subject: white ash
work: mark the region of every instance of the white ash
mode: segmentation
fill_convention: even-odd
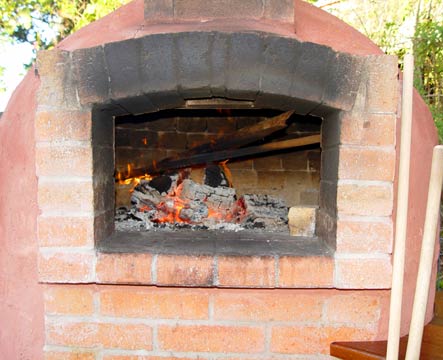
[[[238,231],[245,229],[253,229],[280,232],[288,232],[288,208],[282,199],[267,195],[244,195],[238,199],[234,188],[223,186],[214,187],[197,183],[190,179],[178,175],[169,177],[172,179],[161,179],[155,183],[156,187],[165,190],[161,193],[148,181],[144,180],[134,189],[131,200],[132,204],[130,209],[121,208],[116,211],[115,220],[117,230],[132,231],[143,231],[159,229],[176,230],[183,228],[198,230],[204,229],[215,230]],[[170,189],[166,188],[171,184]]]

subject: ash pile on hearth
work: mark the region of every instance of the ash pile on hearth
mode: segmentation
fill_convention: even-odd
[[[257,229],[271,231],[288,232],[288,208],[283,200],[268,195],[246,194],[238,197],[234,188],[230,186],[229,181],[221,167],[215,165],[205,168],[205,175],[201,184],[190,178],[191,170],[185,170],[172,174],[159,176],[151,180],[143,180],[134,188],[131,199],[132,206],[128,208],[120,208],[116,210],[115,222],[117,230],[132,231],[140,231],[152,229],[168,229],[173,230],[182,228],[238,231],[245,229]]]

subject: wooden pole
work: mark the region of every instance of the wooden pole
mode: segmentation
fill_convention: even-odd
[[[441,195],[443,183],[443,145],[434,147],[432,165],[428,194],[426,214],[419,267],[411,321],[407,349],[405,360],[414,360],[419,359],[427,304],[431,277],[434,254],[436,236],[437,234]]]
[[[411,54],[406,54],[404,58],[403,90],[402,93],[402,115],[401,126],[399,175],[397,202],[397,213],[395,233],[396,234],[394,252],[392,284],[390,304],[388,339],[386,360],[398,360],[401,318],[402,298],[404,273],[405,251],[408,205],[409,183],[410,156],[411,140],[412,116],[413,81],[414,59]]]

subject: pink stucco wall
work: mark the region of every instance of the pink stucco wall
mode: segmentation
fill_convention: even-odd
[[[438,144],[438,137],[431,114],[424,101],[419,95],[417,91],[414,91],[413,104],[412,140],[411,144],[410,177],[408,220],[407,236],[406,243],[406,258],[404,278],[404,284],[402,313],[403,325],[401,331],[404,336],[409,331],[408,324],[411,320],[413,301],[413,294],[415,289],[419,258],[418,254],[420,254],[426,208],[433,147]],[[431,286],[429,300],[427,316],[427,321],[431,320],[432,316],[435,286]],[[437,263],[438,251],[436,251],[434,261],[434,269],[437,269]],[[398,128],[397,137],[397,151],[399,151],[400,140]],[[431,283],[435,284],[435,271],[434,278]]]
[[[36,221],[38,209],[37,204],[37,182],[35,166],[34,135],[34,117],[36,109],[36,92],[40,82],[31,69],[13,95],[0,121],[0,312],[0,359],[20,359],[39,360],[42,356],[44,316],[42,289],[38,283],[37,268],[37,248]]]
[[[0,354],[3,359],[27,359],[38,360],[42,358],[43,336],[44,329],[42,288],[37,279],[37,183],[35,167],[34,134],[34,118],[36,107],[36,92],[39,86],[39,79],[31,70],[16,91],[0,121],[0,288],[0,318],[2,322],[0,329]],[[409,318],[417,264],[417,254],[419,250],[424,219],[428,176],[430,168],[430,155],[432,148],[437,142],[437,136],[430,113],[420,98],[416,94],[414,104],[414,133],[412,146],[410,206],[408,232],[407,261],[405,279],[405,319]],[[336,18],[302,1],[295,1],[296,11],[296,32],[293,36],[305,41],[312,41],[330,46],[337,50],[361,55],[382,53],[379,49],[368,39]],[[136,0],[103,19],[79,31],[61,43],[58,48],[69,50],[145,35],[140,29],[143,22],[143,0]],[[163,31],[165,27],[158,24],[158,31]],[[408,329],[404,322],[403,333]],[[287,29],[282,29],[282,33],[287,34]],[[428,319],[432,316],[429,309]]]

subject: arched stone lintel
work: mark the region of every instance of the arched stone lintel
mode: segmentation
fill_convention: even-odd
[[[255,106],[284,109],[296,109],[299,114],[312,113],[317,109],[328,110],[352,110],[365,67],[365,57],[334,52],[331,48],[316,44],[259,32],[243,32],[229,33],[213,32],[186,32],[170,34],[155,34],[142,37],[69,52],[56,50],[39,53],[37,67],[43,80],[49,80],[48,88],[53,89],[50,94],[52,106],[57,103],[62,107],[91,106],[119,106],[124,112],[136,114],[183,106],[185,100],[216,97],[253,101]]]

